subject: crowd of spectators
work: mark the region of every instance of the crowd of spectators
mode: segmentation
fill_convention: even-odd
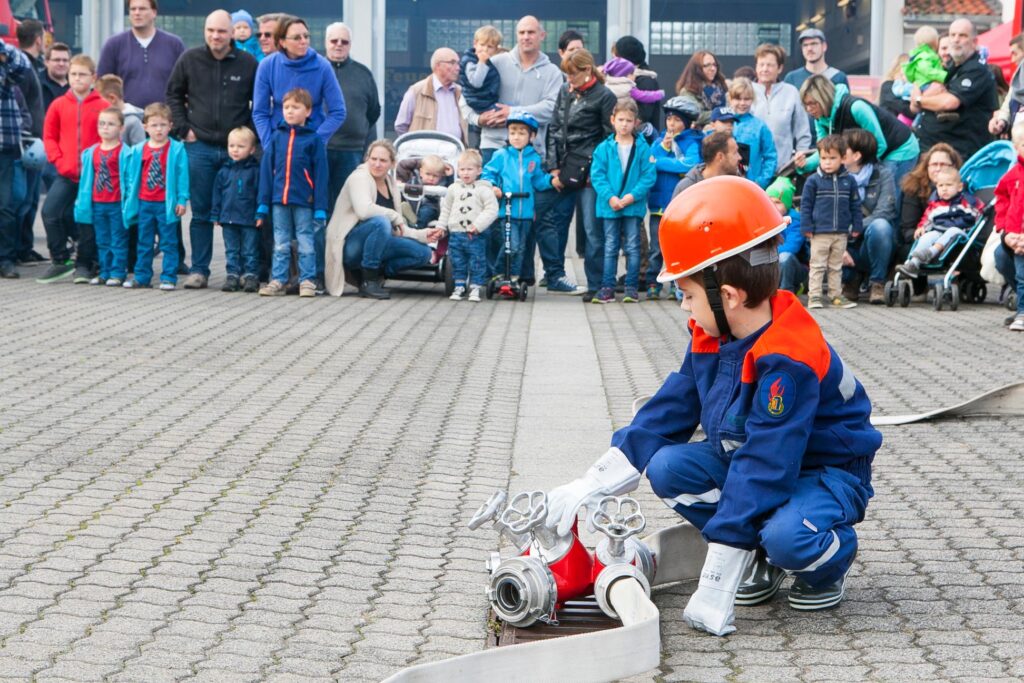
[[[568,30],[558,41],[558,63],[541,50],[547,34],[537,17],[522,17],[510,46],[495,27],[483,26],[471,44],[439,47],[430,55],[430,74],[406,91],[393,124],[394,132],[441,131],[480,151],[478,173],[438,180],[465,193],[453,206],[479,213],[480,186],[491,185],[501,215],[489,226],[426,221],[403,205],[402,185],[395,182],[396,149],[387,141],[374,142],[381,108],[373,72],[350,57],[353,35],[343,22],[326,27],[324,55],[311,48],[309,24],[297,15],[215,11],[206,18],[203,45],[187,50],[180,38],[157,28],[158,0],[127,0],[129,29],[108,39],[96,64],[57,41],[44,50],[42,24],[26,19],[17,28],[18,46],[3,46],[0,98],[0,276],[19,277],[17,266],[50,261],[37,280],[146,287],[155,235],[171,272],[161,274],[162,289],[207,287],[218,228],[227,251],[226,290],[341,294],[347,283],[369,298],[387,298],[383,280],[411,267],[430,267],[456,227],[462,293],[502,270],[506,246],[501,225],[510,218],[515,278],[600,303],[614,301],[618,287],[625,302],[659,298],[658,220],[671,197],[707,176],[741,174],[769,191],[781,211],[803,227],[786,234],[783,288],[811,291],[811,303],[821,305],[824,273],[829,273],[828,302],[847,308],[863,297],[878,305],[898,262],[910,274],[911,245],[928,230],[929,208],[957,185],[951,173],[990,141],[1011,137],[1024,97],[1024,76],[1019,68],[1008,85],[984,59],[971,21],[956,18],[941,37],[933,28],[917,32],[915,51],[896,60],[875,103],[852,94],[846,74],[826,62],[825,33],[810,28],[797,37],[804,65],[786,72],[787,53],[777,44],[759,45],[749,65],[728,79],[715,53],[699,50],[683,65],[672,91],[665,93],[640,41],[629,35],[615,40],[605,61],[588,51],[584,35]],[[573,217],[587,282],[579,286],[566,275],[565,258]],[[141,191],[141,206],[166,201],[169,213],[143,232],[129,206]],[[44,189],[41,212],[49,258],[34,252],[32,228]],[[1008,276],[1018,247],[1010,237],[997,259]],[[113,226],[94,223],[115,200],[123,208]],[[125,273],[111,274],[111,254],[126,244]],[[529,197],[506,211],[502,197],[512,186]],[[187,255],[180,230],[186,202],[191,209]],[[1024,58],[1024,37],[1010,42],[1013,60]],[[48,164],[29,153],[40,139]],[[286,267],[294,241],[298,246],[295,268]],[[169,144],[160,143],[160,121],[167,123]],[[618,255],[625,253],[626,273],[618,279]],[[177,178],[178,152],[188,172]],[[1014,235],[1021,226],[999,226]]]

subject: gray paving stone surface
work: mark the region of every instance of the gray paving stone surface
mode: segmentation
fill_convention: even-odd
[[[686,321],[673,302],[584,307],[577,298],[539,295],[528,303],[452,304],[430,287],[410,285],[388,303],[345,298],[273,299],[210,290],[169,293],[34,283],[27,267],[23,279],[0,285],[0,680],[107,681],[377,681],[408,665],[476,651],[485,643],[484,559],[497,545],[493,534],[466,530],[465,522],[495,488],[551,487],[576,474],[600,454],[611,430],[629,422],[633,398],[649,393],[681,362]],[[1024,677],[1023,466],[1020,428],[1011,419],[985,419],[888,428],[875,468],[875,497],[859,530],[862,542],[845,603],[833,612],[809,615],[792,612],[783,600],[737,611],[739,632],[726,640],[695,634],[680,621],[692,585],[671,586],[654,593],[662,614],[663,654],[660,668],[635,680],[687,681],[748,680],[1019,680]],[[869,307],[820,313],[821,326],[866,386],[880,413],[913,412],[943,405],[1021,377],[1019,351],[1024,339],[1001,329],[1002,309],[989,305],[949,313]],[[639,494],[652,529],[678,521],[643,485]]]

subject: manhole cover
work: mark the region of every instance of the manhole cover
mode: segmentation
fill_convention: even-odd
[[[526,628],[518,628],[501,622],[493,611],[489,610],[488,623],[492,625],[497,624],[501,627],[499,632],[490,630],[487,641],[489,647],[499,647],[611,629],[622,625],[619,620],[610,618],[601,611],[593,597],[580,600],[569,601],[557,613],[559,624],[554,626],[540,622]]]

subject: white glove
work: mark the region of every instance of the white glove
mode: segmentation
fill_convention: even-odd
[[[716,543],[709,543],[697,590],[691,597],[684,611],[683,616],[686,623],[693,628],[721,636],[734,632],[734,600],[740,582],[754,558],[755,551],[739,549]]]
[[[547,497],[547,514],[545,525],[550,528],[557,528],[556,532],[560,537],[569,534],[573,525],[576,521],[579,508],[583,506],[590,507],[606,495],[620,495],[632,491],[638,486],[641,475],[620,450],[612,447],[589,468],[584,476],[552,490]]]

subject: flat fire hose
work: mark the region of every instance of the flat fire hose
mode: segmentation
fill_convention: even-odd
[[[1016,382],[978,395],[964,402],[951,406],[917,414],[899,415],[872,415],[871,423],[877,426],[910,424],[935,418],[962,417],[1024,416],[1024,382]]]
[[[661,658],[659,611],[636,579],[625,577],[612,583],[608,590],[608,600],[622,621],[623,626],[613,629],[485,650],[445,660],[417,665],[403,670],[386,679],[383,683],[451,683],[482,680],[562,683],[566,681],[610,681],[639,674],[657,667]],[[684,523],[662,530],[643,540],[650,548],[657,564],[652,586],[698,578],[705,559],[706,544],[694,526]]]

